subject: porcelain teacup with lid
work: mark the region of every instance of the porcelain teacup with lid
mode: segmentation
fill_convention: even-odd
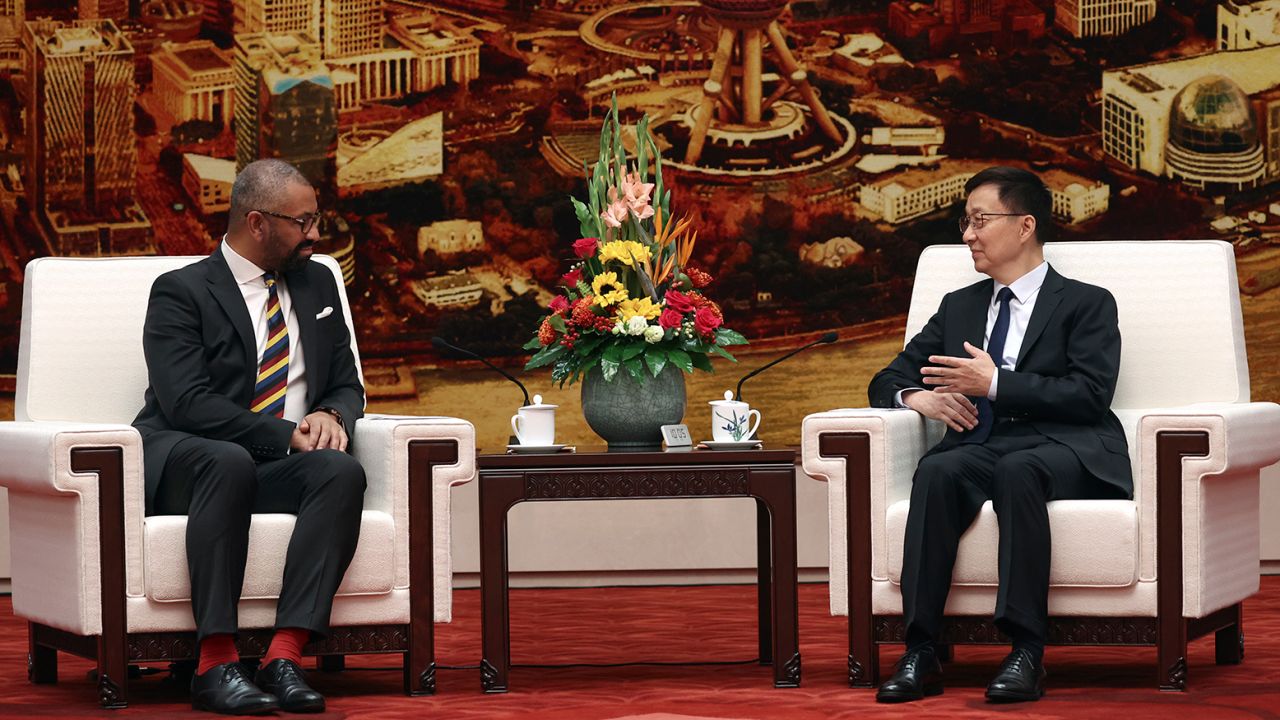
[[[726,389],[723,400],[710,401],[712,417],[712,434],[714,442],[745,442],[753,437],[759,425],[761,417],[760,412],[751,408],[747,402],[733,399],[734,392]],[[754,423],[750,422],[754,415]]]
[[[555,411],[557,406],[553,404],[542,404],[542,395],[534,395],[533,404],[520,407],[517,412],[511,419],[512,429],[520,444],[532,446],[552,446],[555,442]]]

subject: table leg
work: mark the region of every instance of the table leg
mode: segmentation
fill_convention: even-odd
[[[757,522],[756,529],[757,553],[758,623],[759,645],[759,662],[763,665],[773,664],[772,629],[772,574],[771,527],[769,509],[763,501],[757,498],[755,502],[757,507]]]
[[[479,479],[480,560],[482,595],[482,641],[481,684],[485,693],[505,693],[508,689],[510,662],[509,595],[507,540],[507,513],[511,506],[524,498],[523,475],[487,476],[482,474]]]
[[[772,610],[774,687],[799,687],[801,677],[801,662],[798,644],[798,613],[795,490],[795,468],[783,470],[753,471],[750,476],[749,491],[768,508],[770,516],[772,555]]]

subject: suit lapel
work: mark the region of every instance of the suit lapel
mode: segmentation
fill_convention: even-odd
[[[306,364],[307,398],[308,408],[313,403],[319,384],[320,356],[315,318],[317,302],[305,269],[290,273],[285,276],[292,307],[301,335],[300,339]]]
[[[949,352],[957,357],[968,358],[968,354],[963,347],[963,342],[967,341],[976,347],[984,348],[987,316],[993,289],[993,281],[988,279],[971,286],[971,291],[963,296],[963,305],[960,313],[961,323],[960,327],[961,335],[955,343],[956,347]]]
[[[1062,300],[1062,291],[1065,285],[1062,277],[1050,266],[1047,272],[1036,302],[1019,350],[1016,369],[1023,367],[1030,351],[1043,332],[1056,309]]]
[[[245,367],[250,379],[249,385],[251,389],[256,381],[257,369],[257,344],[254,336],[252,319],[250,318],[244,298],[222,254],[220,245],[208,259],[209,269],[207,277],[210,292],[226,314],[239,337],[245,350]]]

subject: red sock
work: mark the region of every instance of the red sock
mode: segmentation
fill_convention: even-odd
[[[215,634],[207,636],[201,640],[197,673],[202,675],[214,667],[223,664],[238,662],[239,658],[233,635],[229,634]]]
[[[304,645],[309,638],[310,630],[299,628],[281,628],[276,631],[271,641],[266,654],[262,660],[263,665],[278,659],[288,659],[301,665],[301,652]]]

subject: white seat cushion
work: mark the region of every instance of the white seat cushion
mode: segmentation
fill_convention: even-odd
[[[1061,500],[1048,503],[1052,537],[1051,586],[1098,587],[1128,587],[1137,581],[1138,553],[1137,503],[1127,500]],[[962,537],[953,574],[953,585],[982,586],[998,586],[998,523],[989,500],[983,506],[978,517]],[[904,537],[909,501],[903,500],[890,505],[887,515],[888,564],[891,582],[900,586]]]
[[[144,589],[147,597],[158,602],[189,602],[191,592],[185,545],[187,518],[183,516],[156,516],[146,518],[144,526]],[[280,593],[287,549],[296,519],[292,514],[256,514],[252,516],[247,564],[241,599],[277,598]],[[338,595],[377,595],[390,593],[394,584],[394,569],[392,555],[394,524],[388,512],[364,511],[355,556],[338,590]]]

